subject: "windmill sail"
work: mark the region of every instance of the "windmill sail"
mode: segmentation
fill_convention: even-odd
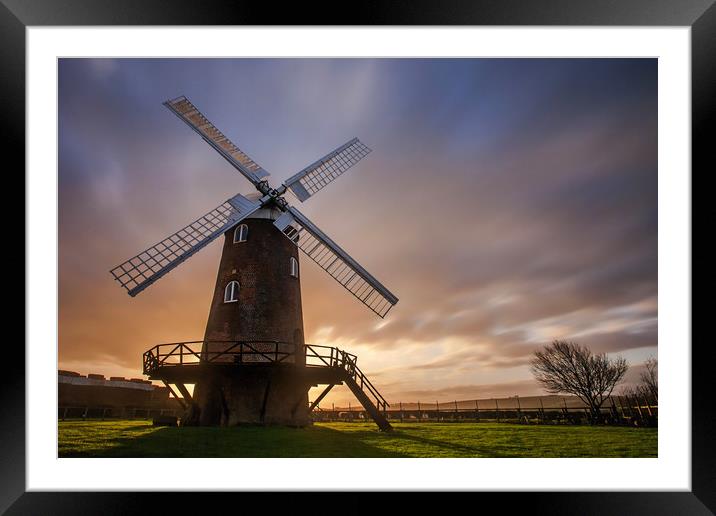
[[[289,207],[273,224],[296,244],[310,258],[364,304],[379,316],[383,318],[398,301],[396,297],[308,219],[295,208]]]
[[[162,103],[201,136],[210,145],[250,181],[255,185],[264,177],[270,175],[242,151],[212,124],[186,97],[182,96]]]
[[[259,208],[261,203],[251,201],[238,194],[185,227],[116,267],[110,271],[114,277],[128,292],[130,296],[134,296],[163,276]]]
[[[356,138],[354,138],[305,168],[285,181],[284,185],[292,191],[301,202],[306,200],[341,175],[368,154],[371,150]]]

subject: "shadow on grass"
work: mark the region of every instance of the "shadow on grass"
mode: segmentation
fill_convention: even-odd
[[[494,447],[483,446],[483,447],[471,446],[450,442],[411,435],[397,430],[392,434],[397,438],[408,441],[441,449],[452,452],[457,452],[457,455],[462,456],[468,455],[475,457],[491,457],[495,458],[512,456],[510,455],[497,452]]]
[[[132,425],[103,436],[101,446],[95,442],[86,443],[80,442],[71,447],[65,446],[60,453],[60,457],[243,457],[249,458],[272,457],[299,458],[305,457],[338,458],[369,457],[407,457],[402,453],[370,444],[384,434],[377,431],[365,431],[345,432],[333,429],[315,426],[303,428],[294,428],[275,426],[205,427],[154,427],[147,425]]]

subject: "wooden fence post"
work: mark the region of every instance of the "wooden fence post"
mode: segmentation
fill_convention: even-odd
[[[650,405],[650,402],[646,396],[644,396],[644,400],[646,404],[646,408],[649,416],[650,418],[652,417],[652,413]]]
[[[499,400],[495,399],[496,411],[496,418],[498,423],[500,422],[499,409],[498,401]]]
[[[479,406],[477,398],[475,401],[475,414],[476,422],[479,422],[480,418],[479,417]]]
[[[640,421],[644,420],[643,419],[643,416],[638,397],[636,397],[636,406]]]
[[[618,413],[614,399],[611,395],[610,397],[611,405],[612,418],[613,416],[614,421],[617,421],[618,419]]]
[[[624,422],[622,421],[627,417],[626,415],[622,401],[621,396],[619,396],[618,395],[617,400],[619,404],[619,408],[621,411],[621,415],[620,422]]]
[[[522,417],[521,410],[521,406],[520,401],[518,396],[516,399],[517,400],[518,410],[517,409],[518,417],[518,421],[521,421]]]

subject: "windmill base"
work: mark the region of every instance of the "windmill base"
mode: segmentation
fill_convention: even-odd
[[[310,425],[308,406],[308,392],[310,385],[306,383],[306,378],[293,368],[255,367],[244,367],[239,370],[235,368],[212,375],[201,380],[196,384],[193,399],[182,419],[182,426],[235,426],[243,424],[254,424],[298,426]]]

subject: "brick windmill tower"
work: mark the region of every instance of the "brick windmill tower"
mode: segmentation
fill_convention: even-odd
[[[186,407],[183,425],[232,425],[250,423],[306,425],[309,421],[310,412],[335,384],[345,383],[383,430],[391,429],[383,413],[388,404],[357,366],[355,355],[334,348],[305,345],[301,302],[299,249],[379,317],[384,317],[398,299],[297,209],[289,205],[283,196],[288,189],[303,203],[367,155],[371,151],[355,138],[298,172],[274,190],[264,178],[269,174],[231,142],[183,96],[163,104],[190,127],[257,188],[258,193],[247,196],[237,194],[192,223],[111,270],[115,279],[134,297],[212,241],[224,235],[223,249],[203,342],[160,344],[144,353],[144,373],[167,384],[174,384],[181,393]],[[307,390],[320,384],[328,385],[310,407]],[[193,397],[186,388],[185,383],[195,383]]]

